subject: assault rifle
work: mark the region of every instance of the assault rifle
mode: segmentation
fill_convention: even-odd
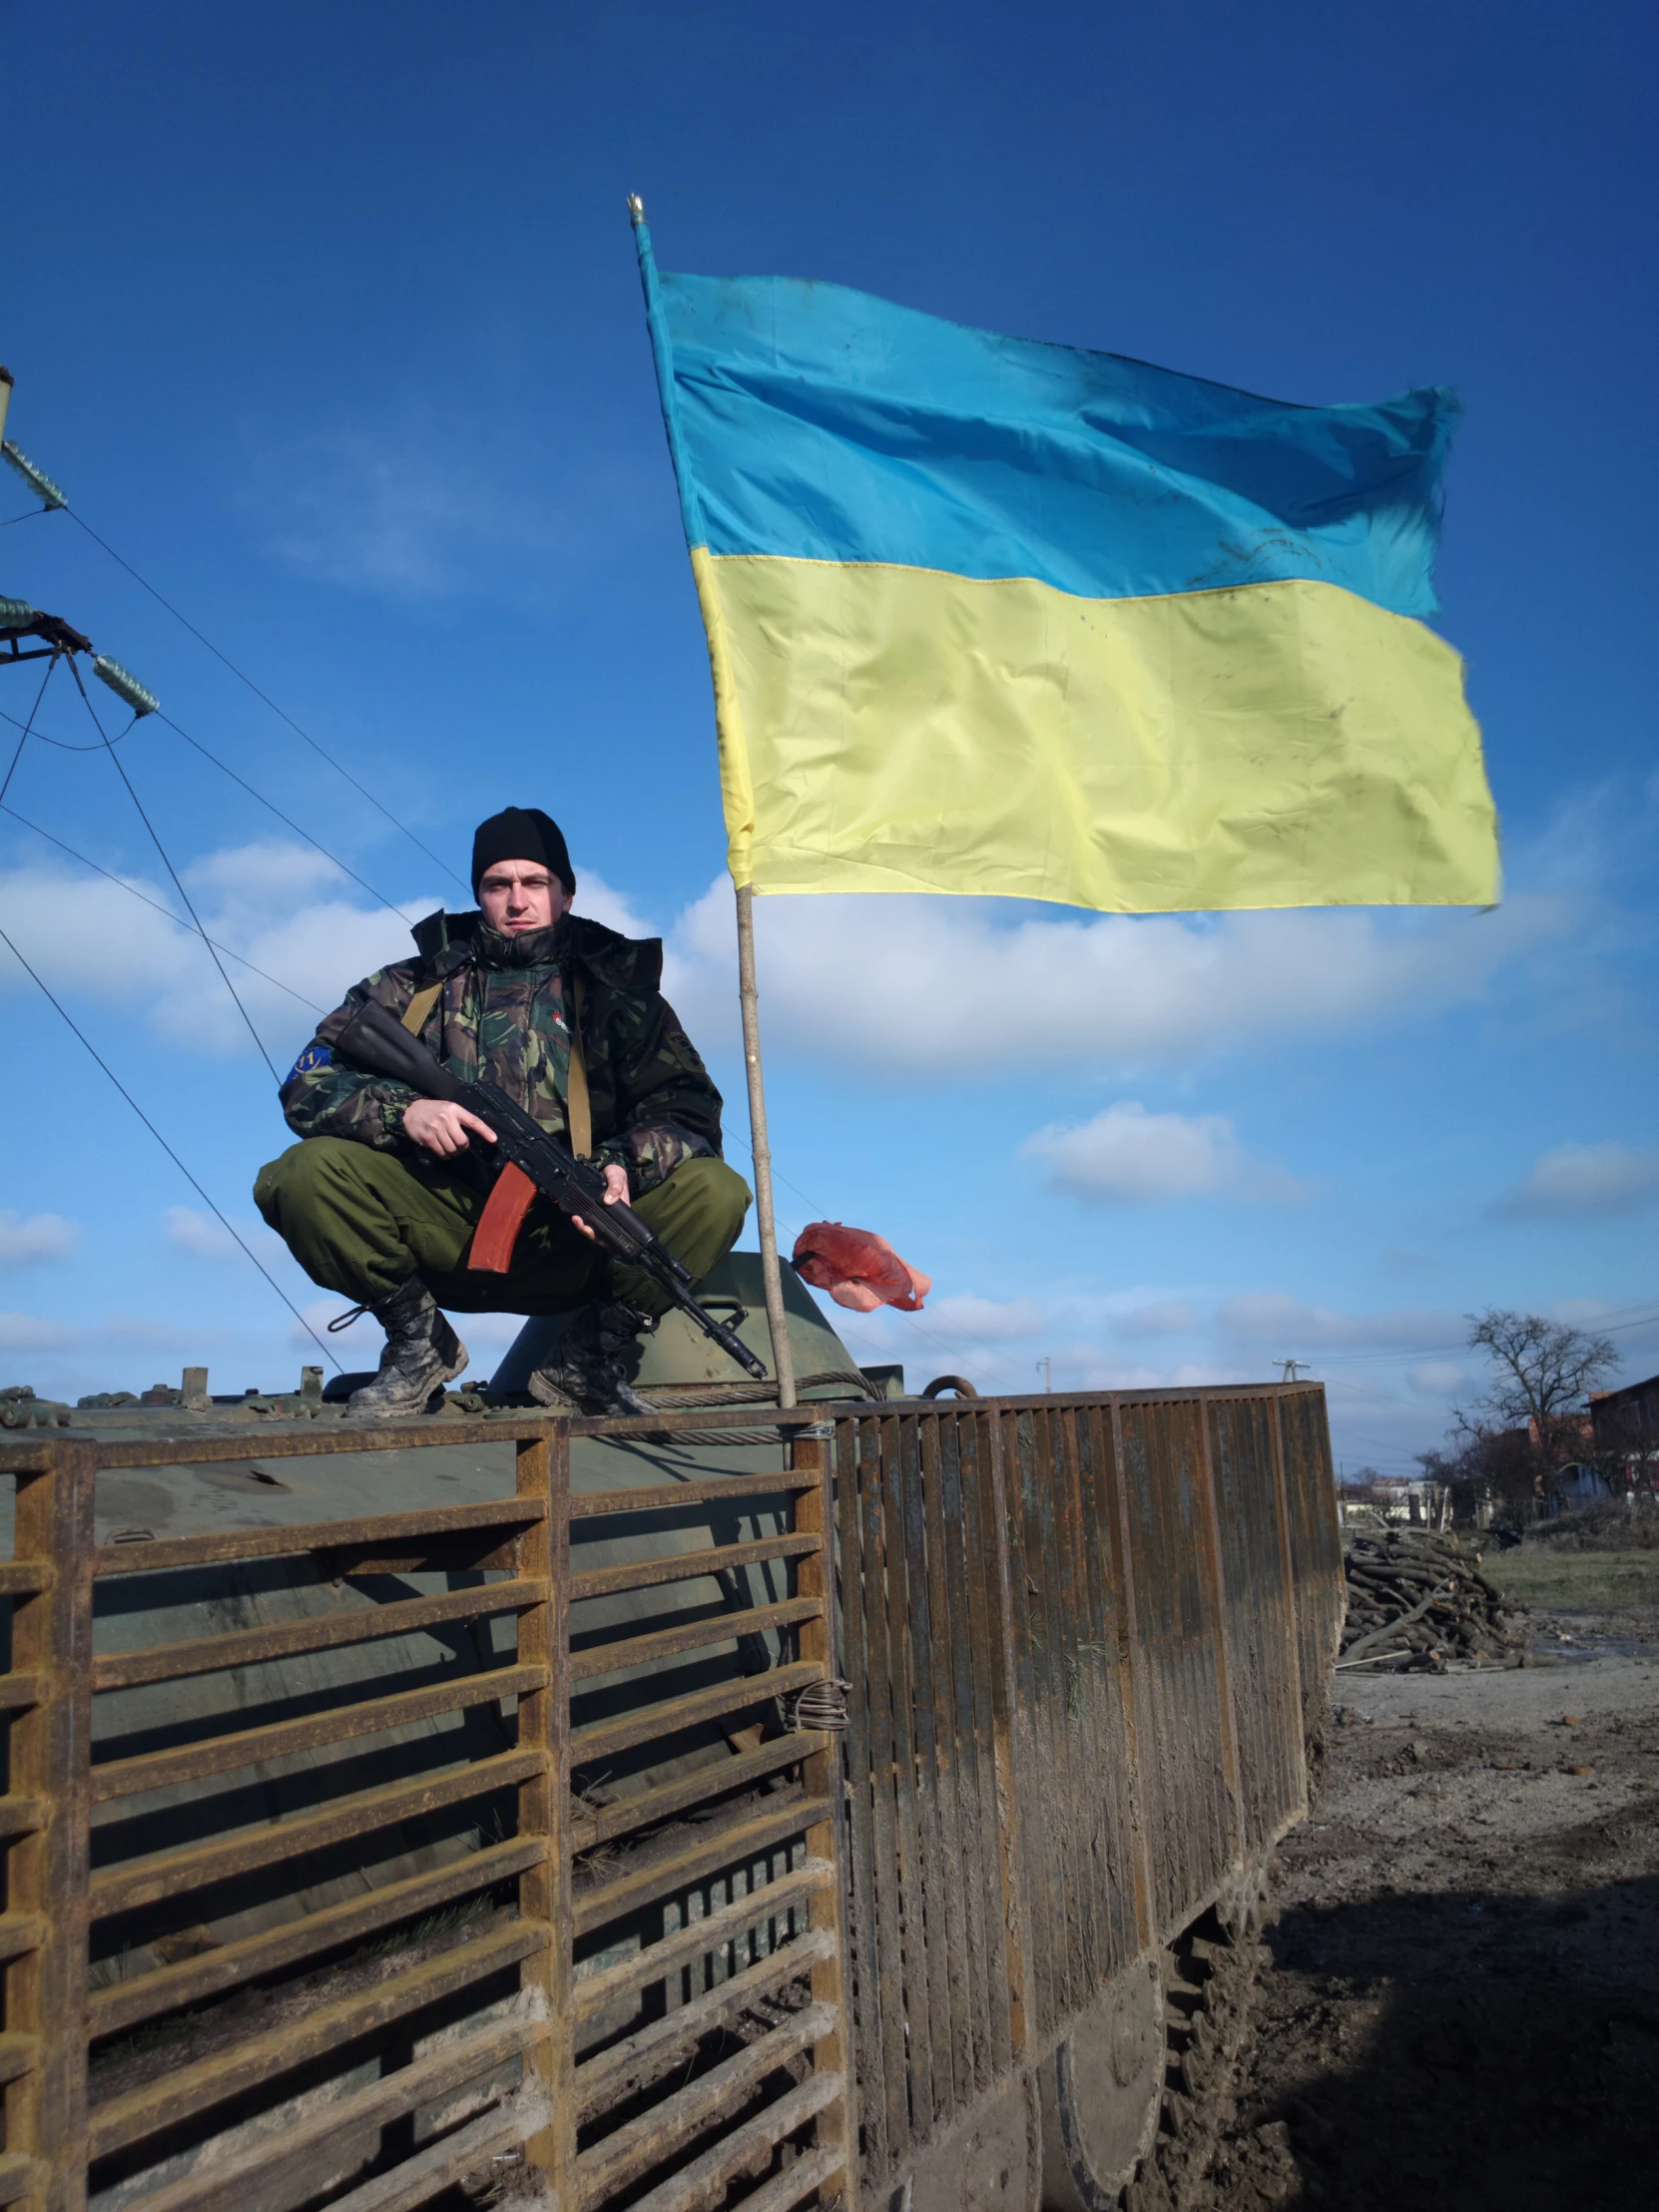
[[[471,1271],[505,1273],[528,1208],[539,1191],[574,1221],[586,1224],[603,1250],[645,1276],[715,1344],[757,1381],[768,1380],[766,1365],[695,1299],[690,1274],[625,1202],[606,1204],[604,1176],[584,1160],[579,1160],[491,1082],[457,1079],[378,1002],[369,1000],[353,1014],[334,1045],[335,1054],[367,1072],[399,1081],[423,1097],[452,1102],[465,1108],[494,1132],[502,1165],[473,1235],[467,1266]]]

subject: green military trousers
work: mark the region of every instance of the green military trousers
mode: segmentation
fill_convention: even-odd
[[[463,1154],[457,1163],[421,1153],[379,1150],[352,1139],[323,1136],[302,1140],[260,1171],[254,1188],[255,1204],[313,1281],[360,1305],[377,1306],[417,1274],[441,1307],[454,1311],[549,1315],[569,1311],[606,1296],[618,1297],[654,1316],[668,1311],[671,1301],[636,1272],[615,1264],[544,1199],[534,1203],[519,1233],[508,1274],[472,1273],[465,1265],[466,1251],[488,1195],[487,1183]],[[751,1196],[741,1176],[718,1158],[699,1157],[683,1161],[662,1184],[632,1204],[693,1278],[699,1282],[738,1239]]]

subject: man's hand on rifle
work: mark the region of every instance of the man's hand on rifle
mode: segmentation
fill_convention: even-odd
[[[416,1097],[403,1112],[402,1128],[408,1138],[441,1158],[451,1157],[468,1149],[470,1131],[493,1144],[497,1141],[494,1132],[479,1118],[453,1102]]]
[[[605,1204],[611,1206],[627,1200],[629,1192],[627,1170],[614,1162],[606,1166],[603,1171],[605,1183]],[[580,1218],[572,1217],[572,1225],[584,1236],[593,1241],[594,1231]]]

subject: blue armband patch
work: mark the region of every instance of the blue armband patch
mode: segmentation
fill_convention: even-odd
[[[331,1065],[331,1052],[328,1046],[313,1042],[301,1052],[284,1082],[291,1082],[301,1076],[319,1071]]]

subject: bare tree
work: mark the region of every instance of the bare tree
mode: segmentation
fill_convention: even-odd
[[[1534,1315],[1491,1308],[1469,1317],[1468,1348],[1485,1352],[1493,1365],[1489,1388],[1468,1410],[1454,1409],[1458,1457],[1470,1473],[1480,1470],[1501,1492],[1514,1490],[1525,1464],[1534,1470],[1534,1486],[1553,1490],[1562,1469],[1594,1458],[1587,1398],[1591,1388],[1618,1368],[1618,1353],[1609,1339]]]
[[[1487,1427],[1541,1426],[1581,1411],[1590,1389],[1618,1368],[1618,1354],[1610,1339],[1529,1314],[1489,1308],[1479,1315],[1469,1316],[1468,1348],[1487,1352],[1495,1371],[1489,1389],[1473,1408]]]

